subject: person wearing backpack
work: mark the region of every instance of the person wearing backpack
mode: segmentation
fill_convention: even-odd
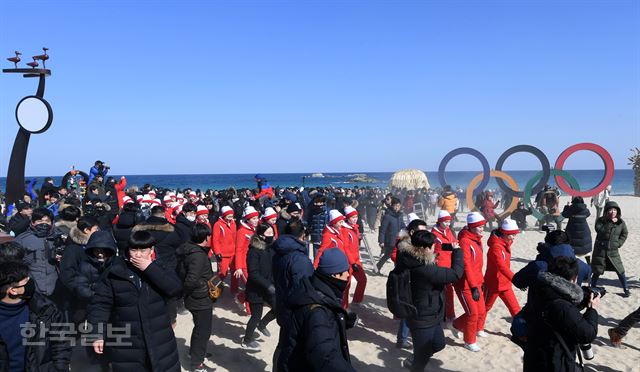
[[[305,277],[290,299],[290,305],[293,309],[293,315],[290,319],[291,324],[285,325],[289,340],[295,340],[293,351],[287,361],[286,366],[278,371],[318,371],[347,372],[355,371],[351,364],[346,330],[353,327],[356,322],[355,316],[349,314],[342,308],[342,298],[349,276],[349,267],[348,260],[343,251],[338,248],[332,248],[324,251],[320,258],[318,267],[314,274],[311,278]]]
[[[436,263],[436,257],[434,243],[437,237],[431,232],[418,230],[411,237],[410,242],[402,239],[398,244],[398,255],[396,271],[409,271],[410,291],[410,297],[415,308],[415,315],[407,319],[413,341],[413,360],[410,371],[423,371],[433,354],[444,349],[445,345],[445,340],[441,323],[445,315],[444,297],[443,292],[446,285],[457,281],[462,277],[464,270],[464,260],[463,253],[456,242],[452,243],[451,268],[439,267]]]
[[[579,268],[576,258],[560,256],[553,260],[549,266],[549,272],[539,272],[534,298],[531,304],[533,316],[528,327],[528,340],[525,350],[523,362],[523,371],[576,371],[576,355],[579,344],[590,344],[597,336],[598,314],[596,310],[600,302],[600,296],[591,292],[586,312],[582,315],[578,307],[585,296],[583,289],[576,284]]]

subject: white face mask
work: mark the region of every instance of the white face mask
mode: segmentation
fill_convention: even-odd
[[[188,215],[187,214],[186,219],[190,221],[190,222],[194,222],[196,220],[196,216]]]

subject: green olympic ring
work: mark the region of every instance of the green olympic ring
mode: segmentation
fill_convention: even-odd
[[[531,207],[532,214],[535,218],[539,220],[543,220],[545,215],[536,209],[532,208],[531,197],[532,189],[534,185],[537,181],[541,179],[544,173],[543,171],[539,171],[535,176],[528,181],[525,187],[524,192],[523,200],[526,207]],[[577,180],[567,171],[552,168],[550,171],[551,176],[561,177],[569,182],[569,185],[575,190],[581,190]]]

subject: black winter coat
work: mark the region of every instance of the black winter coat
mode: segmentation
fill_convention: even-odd
[[[80,269],[80,263],[86,256],[84,248],[89,239],[89,236],[76,227],[70,230],[68,240],[68,244],[64,251],[60,264],[60,279],[67,289],[72,292]]]
[[[259,238],[258,234],[254,234],[250,241],[247,256],[247,263],[248,277],[245,294],[246,298],[249,303],[262,303],[266,301],[272,306],[274,305],[275,288],[273,281],[272,261],[273,255],[272,251],[266,242]]]
[[[403,219],[402,213],[393,211],[393,209],[389,208],[382,219],[381,226],[379,232],[378,242],[385,245],[385,249],[391,249],[395,244],[398,234],[405,226]]]
[[[524,372],[553,371],[577,371],[575,360],[578,344],[589,344],[597,337],[597,326],[598,316],[597,311],[591,308],[587,309],[583,315],[577,307],[583,297],[583,292],[580,287],[556,275],[547,272],[543,272],[538,275],[538,281],[532,305],[530,311],[532,315],[528,321],[528,340],[524,356]],[[563,348],[553,330],[561,336],[569,350],[569,355]]]
[[[420,249],[411,245],[409,239],[403,239],[398,244],[398,251],[397,266],[405,268],[410,270],[412,301],[417,310],[417,318],[408,319],[410,328],[428,328],[438,324],[444,319],[444,303],[443,292],[445,284],[452,283],[460,279],[464,272],[464,261],[462,249],[455,249],[452,253],[452,263],[451,268],[437,267],[435,260],[435,255],[430,253],[425,249]]]
[[[185,276],[183,285],[185,306],[188,310],[193,311],[212,309],[214,305],[208,295],[208,288],[207,281],[214,276],[210,260],[207,254],[209,247],[202,247],[191,242],[186,242],[178,250],[178,255],[180,258],[180,262],[183,266]]]
[[[123,211],[119,216],[117,224],[113,228],[113,234],[117,244],[118,248],[118,255],[123,257],[128,247],[128,241],[130,237],[132,229],[135,225],[144,221],[141,214],[134,212]]]
[[[322,241],[322,235],[325,227],[328,221],[328,212],[326,206],[319,209],[315,208],[315,207],[312,201],[309,205],[308,210],[310,211],[307,216],[307,227],[310,237],[312,243],[320,244]]]
[[[296,291],[291,305],[295,309],[289,323],[283,328],[287,330],[287,344],[293,347],[293,351],[287,361],[279,361],[278,370],[283,372],[290,371],[329,371],[333,372],[356,371],[351,365],[346,331],[347,327],[346,320],[348,315],[341,305],[342,300],[340,295],[316,273],[310,278],[304,278]]]
[[[169,269],[157,259],[142,273],[122,258],[115,256],[107,274],[95,287],[95,293],[88,310],[88,320],[95,331],[100,323],[111,323],[113,327],[121,329],[128,325],[130,329],[130,338],[124,340],[130,345],[108,344],[116,341],[105,337],[105,353],[110,361],[114,372],[126,372],[148,370],[160,372],[181,370],[178,356],[177,345],[167,310],[166,299],[178,296],[182,289],[180,281],[173,269]],[[147,359],[151,366],[146,365]]]
[[[158,256],[166,266],[175,270],[177,265],[177,260],[176,251],[183,243],[180,235],[175,231],[174,226],[169,223],[166,219],[152,216],[147,219],[145,223],[139,224],[132,228],[132,232],[141,231],[146,231],[150,232],[156,242],[155,246],[155,251]]]
[[[62,335],[70,329],[64,326],[65,319],[54,303],[38,292],[28,302],[29,310],[29,323],[34,326],[27,328],[31,336],[25,351],[25,372],[43,372],[68,371],[71,353],[71,344],[62,337],[51,339],[52,335]],[[9,355],[5,344],[0,338],[0,372],[8,372],[10,364]]]
[[[175,229],[180,239],[181,244],[185,243],[190,240],[191,232],[192,228],[196,223],[188,220],[184,215],[185,214],[180,213],[176,218]]]
[[[592,249],[592,244],[591,231],[587,222],[587,218],[590,216],[590,212],[585,203],[577,203],[567,206],[565,206],[561,216],[569,219],[566,227],[566,231],[570,238],[570,244],[574,250],[575,254],[580,256],[588,254]]]

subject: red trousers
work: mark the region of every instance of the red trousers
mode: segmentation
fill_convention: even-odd
[[[351,281],[351,277],[354,277],[356,279],[357,283],[352,302],[357,303],[362,302],[366,286],[367,280],[364,270],[361,265],[358,265],[360,269],[356,273],[355,270],[349,278],[347,283],[348,283],[343,295],[343,299],[342,304],[343,308],[347,309],[349,302],[349,296]]]
[[[237,293],[238,289],[238,280],[233,274],[236,270],[234,260],[234,256],[230,257],[223,257],[221,261],[218,264],[219,273],[218,274],[222,281],[225,279],[228,273],[228,270],[231,269],[231,293]]]
[[[498,297],[500,297],[502,301],[508,309],[513,318],[521,309],[516,298],[512,288],[510,288],[507,290],[498,292],[496,291],[486,290],[485,296],[486,314],[493,306]]]
[[[463,331],[465,343],[470,344],[476,343],[477,332],[483,330],[486,317],[486,310],[484,300],[484,296],[480,293],[479,301],[474,301],[472,298],[471,289],[466,289],[462,290],[456,289],[455,291],[466,313],[454,320],[453,324],[456,329]]]
[[[446,320],[449,321],[455,318],[454,295],[454,289],[452,284],[447,284],[444,289],[445,303],[445,312]]]

